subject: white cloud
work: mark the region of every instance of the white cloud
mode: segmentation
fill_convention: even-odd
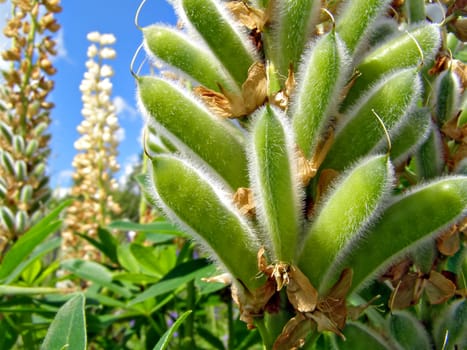
[[[116,114],[123,118],[127,118],[131,120],[133,120],[137,118],[138,114],[137,110],[124,99],[123,97],[119,96],[115,96],[113,99],[113,103],[116,109]]]
[[[118,179],[118,182],[121,187],[126,183],[134,168],[140,161],[138,154],[134,154],[127,157],[122,167],[121,168],[121,173]]]
[[[64,31],[62,27],[57,33],[54,39],[55,39],[56,45],[57,54],[54,58],[54,60],[61,59],[69,60],[68,53],[68,52],[65,45]]]
[[[67,169],[60,171],[57,177],[57,182],[58,186],[63,186],[63,185],[67,186],[71,184],[72,180],[72,177],[74,173],[74,171],[70,169]]]
[[[70,194],[71,194],[71,187],[58,187],[53,190],[53,197],[55,197],[57,199],[61,199],[65,197]]]
[[[125,129],[124,129],[121,127],[120,127],[115,134],[115,136],[119,143],[123,142],[125,139],[126,134],[125,133]]]

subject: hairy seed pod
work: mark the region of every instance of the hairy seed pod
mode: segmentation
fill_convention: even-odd
[[[295,146],[290,128],[281,112],[275,108],[267,106],[256,113],[254,117],[255,121],[251,134],[251,147],[250,172],[252,188],[255,198],[256,212],[265,233],[264,241],[271,243],[271,257],[279,261],[295,264],[300,225],[301,199],[299,192],[299,181],[296,174]]]
[[[20,192],[20,201],[23,203],[29,203],[31,200],[33,196],[33,189],[31,185],[29,184],[25,184],[27,185],[22,186]]]
[[[350,51],[353,52],[357,49],[359,44],[365,39],[371,26],[378,16],[380,16],[384,10],[389,4],[390,1],[386,0],[354,0],[352,1],[347,1],[346,5],[342,10],[338,18],[336,25],[336,30]]]
[[[378,220],[352,245],[345,247],[327,273],[323,281],[324,285],[329,287],[337,280],[342,268],[350,266],[353,270],[353,281],[350,293],[361,289],[389,267],[404,256],[409,251],[414,251],[428,241],[433,239],[465,214],[467,207],[467,177],[459,176],[450,176],[418,187],[406,194],[396,197],[383,212]]]
[[[246,156],[244,150],[244,136],[227,121],[212,114],[197,100],[175,85],[159,78],[149,77],[140,77],[138,81],[138,87],[139,105],[146,115],[149,123],[154,124],[159,133],[167,138],[181,151],[202,159],[221,175],[232,188],[248,187]]]
[[[2,199],[2,200],[6,198],[7,190],[6,186],[2,183],[0,183],[0,199]]]
[[[340,91],[347,78],[347,74],[350,58],[344,45],[335,32],[331,32],[319,38],[304,56],[298,75],[300,78],[296,92],[293,96],[289,114],[292,116],[293,126],[297,144],[307,158],[311,158],[313,151],[317,144],[321,135],[329,123],[329,119],[335,111],[336,107],[335,101],[339,98]]]
[[[28,140],[27,145],[25,151],[25,155],[28,157],[30,157],[37,151],[39,147],[39,143],[37,139],[34,139],[29,141]]]
[[[347,322],[344,332],[345,339],[333,336],[333,349],[344,350],[363,350],[367,349],[382,350],[387,350],[391,349],[387,342],[379,333],[360,322]]]
[[[18,181],[22,181],[26,180],[27,176],[27,166],[24,160],[17,160],[14,165],[15,172],[16,178]]]
[[[360,75],[355,81],[344,102],[345,109],[348,109],[368,88],[372,84],[387,73],[398,69],[418,66],[423,59],[426,62],[432,59],[440,46],[441,40],[440,30],[438,25],[424,23],[411,29],[407,32],[399,33],[377,47],[367,55],[363,59],[357,66],[357,70]]]
[[[13,137],[13,141],[12,143],[14,152],[15,152],[18,154],[23,154],[25,150],[25,142],[24,138],[20,135],[14,135]]]
[[[253,48],[249,41],[247,34],[242,32],[238,27],[222,4],[215,0],[181,0],[181,5],[188,21],[196,30],[201,36],[214,54],[229,72],[238,85],[241,86],[247,78],[249,67],[257,60]]]
[[[15,174],[15,170],[14,165],[15,163],[10,153],[6,151],[4,151],[0,153],[0,163],[10,174],[14,176]]]
[[[239,91],[238,86],[227,75],[224,68],[213,54],[209,50],[201,47],[190,38],[179,31],[162,25],[154,25],[143,28],[144,42],[147,53],[163,61],[187,75],[209,89],[219,91],[219,85],[227,89],[235,92]]]
[[[271,35],[269,39],[276,68],[281,76],[287,77],[289,68],[292,67],[296,71],[305,46],[313,32],[314,27],[318,19],[320,7],[320,1],[314,0],[286,0],[282,1],[278,1],[273,5],[275,6],[274,13],[277,19],[273,25]]]
[[[431,121],[431,112],[426,108],[417,108],[409,113],[408,117],[404,118],[401,124],[390,136],[391,147],[390,152],[390,158],[395,167],[401,165],[409,156],[414,154],[425,141],[428,137],[430,133],[432,124]],[[386,150],[388,146],[387,144],[387,140],[381,140],[380,144],[376,148],[376,150]]]
[[[434,114],[439,126],[441,126],[457,114],[459,107],[460,91],[460,84],[456,74],[455,74],[449,69],[440,74],[436,79],[435,83],[433,103],[434,103]]]
[[[14,215],[8,207],[4,206],[0,207],[0,223],[8,230],[12,233],[14,232],[15,226],[15,217]]]
[[[9,125],[6,124],[2,121],[0,121],[0,135],[4,137],[8,144],[12,144],[13,140],[13,134]]]
[[[437,315],[433,333],[437,349],[465,349],[467,346],[467,337],[465,336],[467,332],[467,299],[463,298],[451,303],[441,314]]]
[[[15,218],[15,226],[16,232],[24,232],[28,224],[28,216],[26,212],[22,210],[20,210],[16,213]]]
[[[457,126],[460,128],[467,124],[467,93],[464,93],[462,102],[461,103],[461,109],[457,122]]]
[[[430,122],[429,132],[426,140],[422,143],[414,157],[415,171],[420,179],[430,179],[441,175],[445,166],[444,155],[444,147],[440,132],[434,124],[433,122]]]
[[[388,320],[389,331],[393,341],[398,345],[400,349],[431,349],[432,347],[429,341],[430,337],[427,331],[421,322],[408,311],[392,310]]]
[[[41,122],[43,123],[40,123],[33,129],[32,134],[35,138],[42,136],[44,132],[48,127],[48,124],[45,122]]]
[[[352,110],[347,115],[343,124],[338,126],[333,144],[323,164],[323,168],[331,168],[341,170],[348,166],[357,159],[373,151],[380,141],[386,138],[384,127],[390,132],[396,129],[402,120],[407,116],[407,112],[412,108],[421,92],[421,83],[418,73],[415,69],[411,68],[394,72],[382,78],[367,94],[360,99]],[[382,120],[383,126],[377,116]]]
[[[319,286],[324,274],[328,269],[341,249],[353,239],[367,224],[370,220],[378,215],[383,201],[391,188],[394,177],[393,170],[387,155],[376,155],[362,160],[347,172],[343,174],[327,195],[317,205],[316,213],[312,223],[306,235],[301,256],[299,262],[299,267],[307,276],[313,285]]]
[[[231,197],[232,193],[226,192],[219,183],[208,177],[206,170],[196,168],[184,160],[173,156],[163,155],[158,155],[152,159],[152,177],[150,186],[154,186],[155,192],[152,194],[156,203],[167,216],[182,227],[185,231],[199,240],[203,247],[231,273],[236,278],[240,279],[244,285],[253,289],[261,285],[261,280],[255,278],[257,271],[257,254],[259,247],[257,240],[251,228],[232,203]]]
[[[45,165],[42,161],[41,163],[36,164],[33,169],[32,172],[33,175],[38,177],[42,177],[44,174],[46,170],[46,163]]]

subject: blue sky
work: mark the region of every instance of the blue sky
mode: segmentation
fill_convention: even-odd
[[[141,32],[134,26],[134,15],[140,3],[140,0],[62,0],[63,12],[56,16],[62,28],[56,37],[59,44],[59,55],[55,60],[55,65],[59,72],[54,77],[56,84],[50,99],[57,105],[52,114],[52,123],[50,129],[52,136],[52,152],[49,162],[49,171],[52,187],[70,187],[70,176],[73,169],[71,163],[76,152],[72,144],[80,137],[76,129],[82,119],[81,112],[82,105],[79,87],[85,71],[86,52],[90,43],[86,38],[87,33],[94,31],[114,34],[117,40],[114,46],[118,56],[109,62],[116,72],[112,78],[114,99],[117,104],[120,125],[124,130],[124,136],[119,148],[119,160],[121,170],[118,176],[122,176],[132,163],[134,163],[141,151],[140,139],[142,119],[136,108],[135,89],[135,82],[129,71],[130,62],[136,50],[142,41]],[[158,22],[174,24],[176,20],[171,5],[165,0],[147,0],[139,17],[139,23],[143,26]],[[8,10],[8,6],[3,4],[3,10]]]

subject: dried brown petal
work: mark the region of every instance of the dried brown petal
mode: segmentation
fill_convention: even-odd
[[[431,304],[440,304],[450,299],[456,292],[456,285],[442,274],[438,272],[432,270],[428,279],[425,286],[425,292]]]
[[[261,62],[256,62],[249,68],[247,80],[243,83],[242,88],[242,95],[244,103],[244,107],[243,108],[245,112],[243,115],[251,113],[257,108],[262,105],[263,105],[267,98],[267,80],[265,66]]]
[[[402,277],[408,273],[412,265],[412,261],[409,259],[405,259],[400,262],[394,265],[388,269],[386,273],[385,272],[381,279],[388,279],[395,288],[397,284],[402,278]]]
[[[423,281],[419,273],[409,272],[399,281],[395,288],[392,292],[389,301],[389,308],[392,310],[403,309],[408,307],[417,303],[420,297],[423,290]]]
[[[242,96],[226,91],[222,86],[219,87],[221,91],[220,93],[201,86],[195,88],[194,91],[216,115],[226,118],[236,118],[245,116],[253,112],[266,101],[267,95],[267,85],[265,69],[262,63],[256,62],[249,68],[248,77],[242,86]]]
[[[226,285],[230,285],[232,282],[232,275],[228,273],[224,273],[220,275],[203,278],[201,279],[203,282],[212,283],[221,283]]]
[[[453,225],[436,239],[437,249],[444,255],[449,256],[453,256],[460,248],[460,240],[458,232],[456,225]]]
[[[231,12],[236,19],[238,21],[245,26],[250,30],[257,29],[261,32],[262,31],[267,20],[266,14],[262,11],[258,9],[252,7],[242,1],[232,1],[226,3],[226,6]]]
[[[338,326],[333,320],[328,317],[328,315],[318,310],[309,315],[315,322],[316,322],[318,331],[321,332],[326,331],[330,331],[338,335],[342,338],[345,339],[345,338]]]
[[[302,312],[312,312],[315,310],[318,300],[318,293],[316,289],[312,286],[308,278],[302,273],[298,267],[294,266],[290,266],[290,270],[288,273],[289,282],[287,286],[287,295],[290,302],[297,311]]]
[[[302,314],[299,313],[294,317],[290,319],[284,327],[281,334],[276,340],[273,346],[273,350],[285,350],[298,349],[302,347],[305,343],[305,339],[310,333],[313,329],[313,325],[311,321]]]
[[[296,148],[297,166],[298,175],[301,182],[304,187],[308,185],[309,181],[316,175],[317,169],[313,167],[311,163],[305,156],[302,150],[297,146]]]
[[[332,182],[338,177],[339,173],[339,172],[333,169],[325,169],[321,171],[318,182],[316,196],[316,202],[318,202],[321,197],[325,194],[329,187]]]
[[[255,215],[255,206],[253,198],[253,194],[250,188],[246,188],[242,187],[238,188],[233,197],[233,201],[237,207],[243,215],[246,215],[251,217]]]

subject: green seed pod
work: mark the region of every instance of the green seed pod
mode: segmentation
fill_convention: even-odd
[[[381,15],[386,7],[388,6],[390,1],[386,0],[355,0],[351,1],[347,1],[345,6],[341,11],[336,24],[336,30],[350,51],[353,52],[357,49],[359,44],[366,38],[369,30],[377,17]]]
[[[43,176],[46,170],[46,166],[43,162],[39,162],[41,163],[36,164],[33,169],[32,174],[37,177]]]
[[[31,157],[37,150],[39,145],[38,141],[35,139],[28,141],[25,151],[25,154],[27,157]]]
[[[33,189],[31,185],[29,184],[25,184],[27,185],[22,186],[20,192],[20,201],[23,203],[29,203],[31,200],[33,196]]]
[[[0,207],[0,223],[8,230],[12,233],[14,232],[15,226],[15,217],[14,215],[8,207],[4,206]]]
[[[283,0],[275,3],[274,13],[276,20],[272,28],[272,32],[268,43],[272,48],[271,52],[274,58],[275,65],[280,75],[287,78],[289,67],[297,68],[305,46],[313,32],[314,27],[318,20],[320,8],[320,1],[316,0]]]
[[[456,75],[449,69],[440,74],[436,79],[435,83],[433,103],[434,101],[434,114],[439,126],[441,126],[457,114],[459,107],[460,91],[460,84]]]
[[[390,132],[397,130],[407,113],[414,105],[421,92],[421,84],[419,76],[415,69],[411,68],[393,72],[379,81],[366,96],[362,97],[348,114],[342,124],[337,127],[334,143],[331,148],[323,164],[323,168],[331,168],[340,170],[346,167],[357,159],[375,150],[380,141],[386,139],[385,128]],[[380,118],[384,125],[382,126],[376,115]]]
[[[408,193],[394,198],[392,202],[383,212],[378,220],[357,240],[342,250],[329,270],[323,282],[328,288],[338,279],[339,273],[344,267],[351,267],[353,271],[353,283],[349,293],[359,290],[394,263],[398,261],[409,252],[413,252],[451,225],[465,214],[467,207],[467,177],[459,176],[450,176],[416,188]]]
[[[28,216],[26,212],[22,210],[20,210],[16,213],[15,218],[15,226],[16,232],[24,232],[28,224]]]
[[[35,138],[42,136],[44,132],[48,127],[48,123],[44,122],[40,123],[33,129],[32,134]]]
[[[24,160],[19,160],[15,162],[14,166],[16,178],[19,181],[24,181],[27,177],[27,166]]]
[[[353,322],[347,322],[346,326],[343,332],[346,340],[333,335],[333,349],[340,350],[365,350],[369,349],[376,350],[390,350],[391,348],[383,337],[375,331],[361,323]]]
[[[392,133],[390,141],[391,143],[390,156],[391,160],[395,167],[401,165],[409,156],[414,154],[425,141],[428,137],[430,133],[432,124],[431,121],[431,114],[429,110],[424,108],[417,108],[411,112],[402,122],[400,126]],[[382,140],[375,150],[383,150],[387,149],[387,140]]]
[[[247,78],[248,69],[257,59],[247,34],[240,29],[222,4],[215,0],[181,0],[181,4],[187,19],[187,23],[191,24],[201,36],[214,54],[228,71],[239,86],[243,84]]]
[[[227,192],[220,183],[209,177],[206,170],[196,168],[187,161],[173,156],[159,155],[152,159],[153,168],[151,182],[156,190],[152,195],[159,208],[171,219],[182,227],[185,231],[200,241],[205,249],[236,278],[240,279],[251,290],[261,285],[262,281],[256,278],[257,268],[257,253],[259,249],[259,245],[255,235],[249,225],[234,206],[231,199],[232,193]]]
[[[206,87],[213,90],[219,91],[219,84],[228,90],[239,92],[237,85],[227,75],[224,68],[213,54],[209,50],[203,48],[197,43],[178,30],[160,25],[153,25],[143,28],[144,42],[146,52],[150,55],[165,62],[174,68],[179,70]]]
[[[410,313],[406,311],[393,310],[388,318],[388,326],[391,337],[392,335],[392,340],[398,348],[403,349],[431,350],[432,346],[429,341],[430,337],[427,331],[421,322]]]
[[[463,349],[467,348],[467,299],[463,298],[464,299],[457,300],[448,306],[442,314],[436,317],[436,321],[434,327],[434,337],[437,349],[443,349],[450,350]]]
[[[290,112],[293,122],[293,126],[296,137],[296,142],[307,158],[311,157],[314,149],[319,141],[319,137],[329,124],[329,119],[337,109],[335,101],[339,99],[340,92],[347,79],[347,74],[350,58],[345,46],[333,30],[331,32],[319,38],[305,55],[297,75],[299,80],[296,92],[292,97]]]
[[[6,151],[4,151],[0,153],[0,165],[2,165],[10,174],[14,176],[15,174],[15,170],[14,165],[15,163],[10,153]]]
[[[445,163],[444,160],[444,148],[442,139],[438,129],[431,121],[429,133],[427,138],[420,147],[414,158],[415,172],[420,179],[427,179],[434,178],[441,175],[443,171]]]
[[[341,177],[322,201],[317,204],[316,213],[305,238],[299,262],[299,267],[307,276],[312,284],[319,287],[320,292],[324,293],[320,285],[324,274],[328,269],[341,249],[359,234],[371,219],[379,215],[380,208],[392,185],[394,179],[392,167],[386,155],[377,155],[362,160],[354,167],[345,173]]]
[[[457,122],[457,126],[460,128],[467,124],[467,93],[464,93],[463,99],[461,105],[461,111]]]
[[[387,73],[398,69],[418,66],[423,59],[426,63],[432,59],[438,50],[441,42],[440,30],[438,25],[425,23],[415,27],[406,32],[398,34],[377,47],[362,59],[357,68],[360,74],[348,94],[344,102],[345,109],[349,108],[371,85]]]
[[[0,199],[4,199],[6,198],[7,190],[6,186],[2,183],[0,183]]]
[[[202,159],[221,175],[232,188],[248,187],[247,168],[246,156],[244,150],[244,136],[228,121],[214,115],[210,112],[195,98],[174,84],[159,78],[149,77],[139,77],[138,82],[138,92],[140,109],[147,115],[148,122],[153,124],[161,135],[166,137],[181,151],[188,154],[192,157],[198,157]]]
[[[13,146],[13,150],[18,154],[23,154],[25,150],[25,142],[24,138],[20,135],[14,135],[12,144]]]
[[[272,252],[271,258],[282,262],[295,263],[297,250],[301,218],[301,196],[299,192],[299,179],[297,178],[295,152],[292,134],[285,118],[279,110],[268,106],[258,111],[254,116],[255,122],[252,129],[250,171],[252,188],[255,198],[256,212],[265,234],[264,242],[270,242],[269,252]]]
[[[409,21],[409,23],[415,23],[423,21],[426,19],[425,2],[424,0],[411,0],[409,1],[405,1],[403,7],[403,11],[405,15],[405,16]]]
[[[4,137],[6,140],[8,144],[12,144],[13,136],[13,134],[9,125],[6,124],[2,121],[0,121],[0,135]]]

